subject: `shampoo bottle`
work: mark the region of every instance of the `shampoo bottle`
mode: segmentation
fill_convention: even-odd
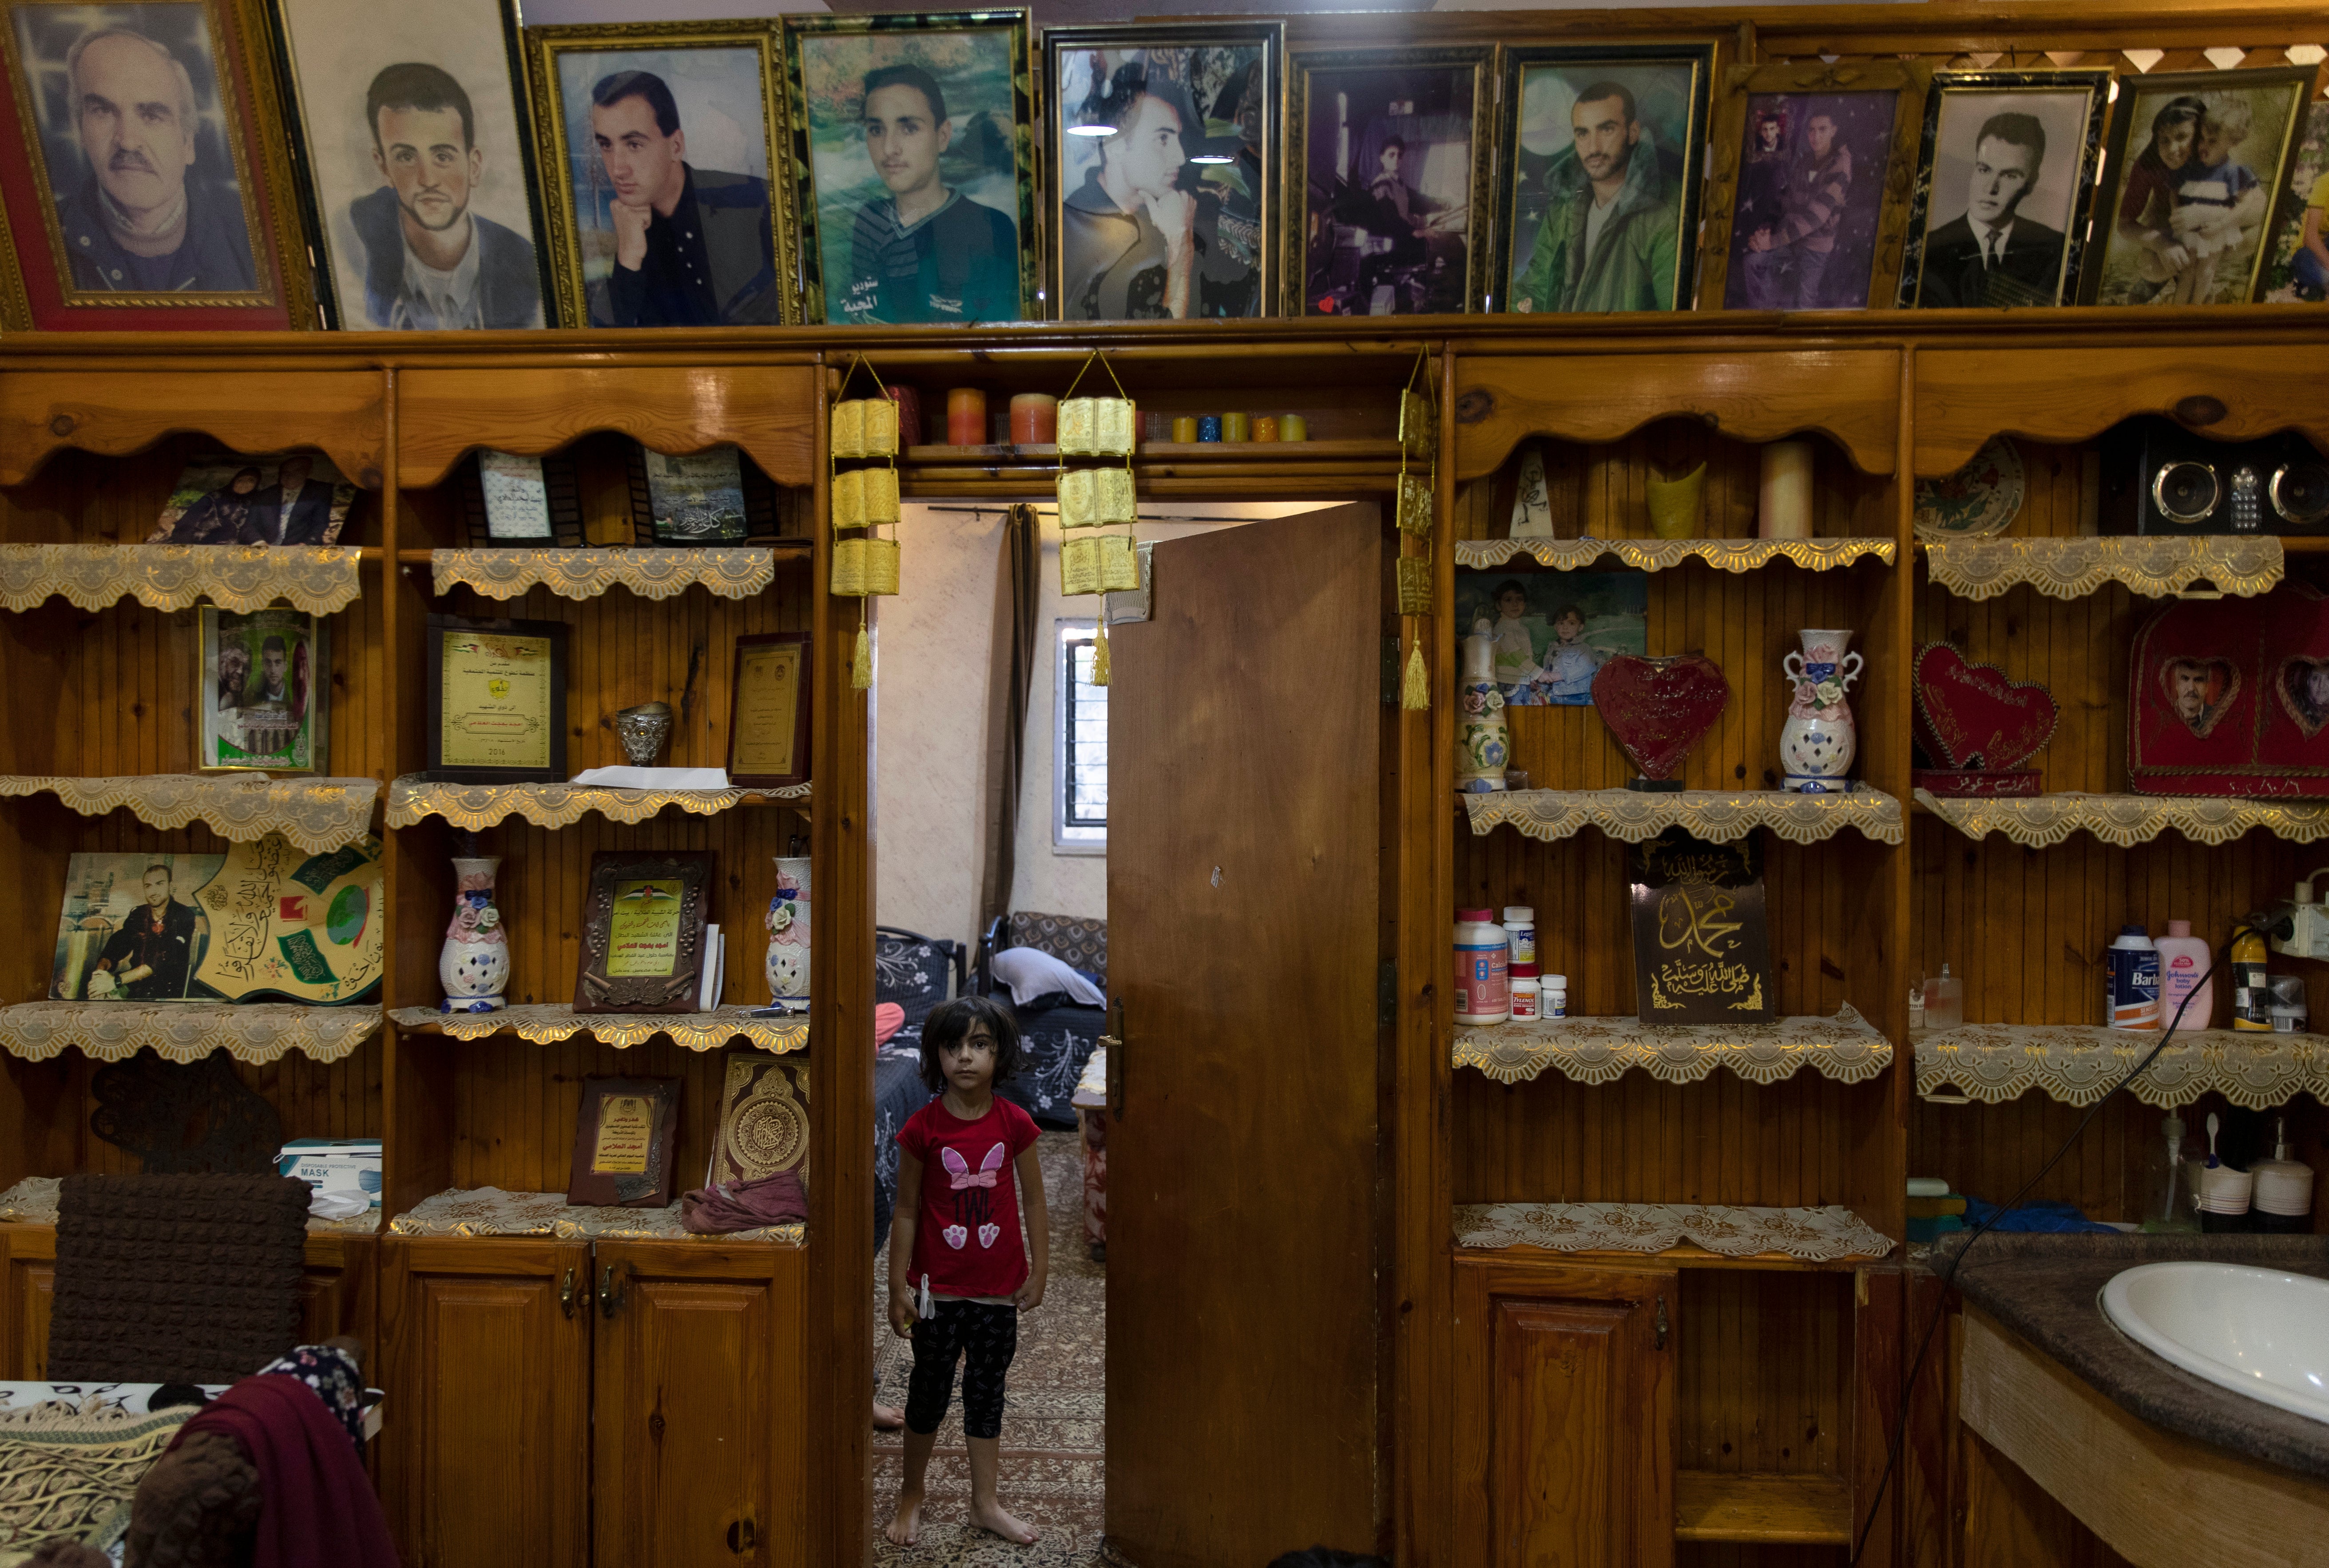
[[[2176,1024],[2178,1008],[2183,1008],[2179,1033],[2209,1029],[2212,1021],[2212,979],[2202,985],[2210,969],[2211,955],[2206,940],[2192,937],[2189,921],[2169,920],[2166,935],[2156,940],[2160,976],[2160,1024],[2163,1028]]]

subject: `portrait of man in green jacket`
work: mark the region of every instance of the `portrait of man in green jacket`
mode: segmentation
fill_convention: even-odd
[[[1606,312],[1674,309],[1683,236],[1680,231],[1685,193],[1681,156],[1662,147],[1639,118],[1634,93],[1617,80],[1600,80],[1582,89],[1570,109],[1571,144],[1556,154],[1545,179],[1548,201],[1523,274],[1512,290],[1510,309],[1520,312]]]

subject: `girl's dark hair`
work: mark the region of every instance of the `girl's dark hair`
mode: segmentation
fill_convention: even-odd
[[[2165,166],[2157,151],[2158,137],[2163,131],[2183,124],[2190,124],[2196,128],[2204,118],[2207,107],[2205,100],[2195,95],[2186,94],[2171,99],[2155,113],[2151,125],[2151,137],[2136,161],[2152,169],[2164,171]]]
[[[996,1050],[995,1083],[1014,1076],[1021,1063],[1020,1033],[1011,1008],[995,998],[976,996],[959,997],[938,1006],[926,1018],[921,1032],[919,1072],[923,1082],[935,1094],[947,1089],[940,1052],[966,1039],[976,1023],[985,1023],[993,1034]]]

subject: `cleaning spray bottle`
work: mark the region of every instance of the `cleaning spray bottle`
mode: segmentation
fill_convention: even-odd
[[[2230,949],[2234,1004],[2232,1029],[2241,1032],[2271,1032],[2271,997],[2267,973],[2268,959],[2267,941],[2261,933],[2243,928],[2234,938]]]

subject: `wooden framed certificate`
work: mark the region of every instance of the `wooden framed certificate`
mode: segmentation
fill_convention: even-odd
[[[565,732],[568,628],[564,622],[472,619],[432,614],[427,619],[428,764],[423,777],[431,780],[478,783],[566,781]]]
[[[737,638],[727,770],[731,784],[744,788],[775,788],[800,784],[808,779],[810,638],[802,633],[770,633]]]
[[[674,1013],[697,1011],[717,857],[710,851],[673,851],[645,853],[600,851],[593,855],[584,919],[580,970],[573,1005],[576,1013]]]
[[[627,1078],[584,1077],[567,1199],[570,1204],[659,1208],[670,1203],[674,1184],[674,1156],[681,1081],[676,1077]]]

